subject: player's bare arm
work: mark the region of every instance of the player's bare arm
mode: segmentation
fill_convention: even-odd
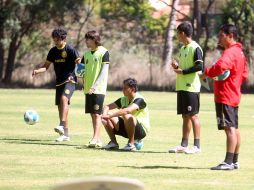
[[[49,67],[51,63],[47,61],[46,61],[44,65],[41,67],[37,69],[35,69],[32,71],[32,75],[33,77],[38,74],[41,73],[45,72]]]

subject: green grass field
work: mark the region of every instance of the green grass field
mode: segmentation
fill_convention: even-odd
[[[239,111],[239,118],[242,137],[242,143],[240,157],[241,169],[232,171],[212,171],[208,168],[216,165],[224,159],[225,153],[225,135],[223,131],[217,131],[214,107],[213,94],[201,94],[201,106],[200,117],[202,125],[202,134],[201,139],[202,153],[196,155],[174,154],[167,153],[168,149],[180,143],[181,135],[181,117],[176,115],[176,94],[161,92],[142,92],[149,104],[152,127],[150,133],[145,140],[145,145],[142,151],[135,152],[108,151],[96,149],[88,149],[81,147],[90,140],[92,133],[92,128],[90,116],[84,114],[84,97],[82,91],[76,91],[72,99],[69,115],[71,142],[65,143],[57,143],[53,141],[58,135],[52,130],[58,123],[58,115],[57,108],[54,104],[54,90],[12,90],[0,89],[0,190],[48,190],[57,183],[67,181],[72,179],[99,176],[113,176],[133,178],[140,180],[145,184],[148,190],[167,190],[172,189],[203,190],[249,190],[254,189],[254,116],[254,95],[243,95]],[[23,119],[24,111],[32,107],[40,114],[40,122],[33,126],[26,125]],[[123,94],[120,92],[108,92],[105,103],[109,103]],[[110,140],[102,127],[102,139],[105,144]],[[118,136],[118,141],[121,148],[126,144],[126,140]],[[189,144],[193,144],[193,136],[191,135]]]

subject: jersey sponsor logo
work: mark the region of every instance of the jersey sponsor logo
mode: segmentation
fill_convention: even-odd
[[[65,59],[59,59],[55,60],[55,63],[61,63],[65,62]]]
[[[65,94],[68,94],[66,95],[70,94],[70,90],[68,89],[66,89],[65,92]]]
[[[94,105],[94,110],[99,110],[99,105],[97,104]]]
[[[62,51],[61,54],[62,57],[65,58],[67,57],[67,52],[66,51]]]

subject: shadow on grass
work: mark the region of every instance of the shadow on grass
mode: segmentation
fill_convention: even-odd
[[[127,151],[120,149],[109,149],[99,148],[89,147],[86,145],[82,145],[84,146],[79,146],[75,148],[80,149],[85,149],[94,150],[92,149],[97,150],[101,150],[111,152],[127,153],[144,153],[142,154],[147,153],[168,153],[164,151],[165,152],[153,151]]]
[[[120,166],[118,167],[123,167],[137,169],[207,169],[205,170],[209,169],[211,168],[199,167],[193,167],[177,166],[139,166],[141,167],[137,166]]]
[[[30,144],[37,145],[35,144],[42,145],[50,145],[65,146],[76,147],[80,145],[67,144],[65,143],[57,143],[51,140],[45,140],[33,139],[17,138],[0,138],[0,143],[1,141],[5,143],[16,144]]]

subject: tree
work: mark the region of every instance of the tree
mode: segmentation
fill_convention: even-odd
[[[253,26],[254,20],[254,0],[231,0],[228,2],[230,6],[224,8],[224,23],[232,23],[236,25],[238,29],[239,37],[240,41],[242,42],[244,46],[244,50],[248,60],[249,65],[253,65],[253,61],[251,49],[254,45],[254,35],[253,37],[254,30],[254,24]]]
[[[164,45],[163,54],[163,67],[167,67],[171,60],[171,58],[173,50],[173,39],[174,31],[176,20],[176,7],[178,6],[179,2],[179,0],[173,0],[172,3],[172,10],[169,16],[168,27],[167,25],[165,41]]]
[[[67,21],[66,20],[66,14],[78,11],[80,6],[85,2],[81,0],[72,1],[70,0],[63,1],[59,0],[5,0],[7,1],[2,0],[0,1],[1,11],[0,18],[2,22],[1,23],[0,36],[0,72],[2,67],[6,65],[4,76],[4,83],[11,83],[12,74],[15,66],[15,58],[25,36],[29,36],[35,32],[40,28],[42,23],[48,23],[51,21],[55,21],[59,25],[65,25]],[[6,39],[10,39],[7,43],[8,47],[6,64],[4,64],[4,59],[3,59],[5,52],[1,47],[3,46],[3,41],[6,41]],[[71,18],[77,19],[73,14],[69,14],[68,17],[71,23]]]
[[[161,42],[163,38],[166,27],[166,18],[165,16],[158,19],[153,17],[154,8],[151,6],[147,0],[103,0],[101,7],[101,17],[105,20],[104,25],[107,31],[111,31],[108,34],[110,38],[114,37],[115,38],[120,39],[125,51],[128,51],[128,47],[132,47],[133,50],[136,45],[142,45],[147,53],[146,53],[149,63],[150,78],[149,83],[151,84],[153,81],[152,70],[152,66],[155,62],[153,57],[157,57],[161,55],[158,50],[158,41]],[[113,31],[117,31],[117,34],[114,36],[111,35],[115,32]],[[129,36],[125,38],[122,36]]]

